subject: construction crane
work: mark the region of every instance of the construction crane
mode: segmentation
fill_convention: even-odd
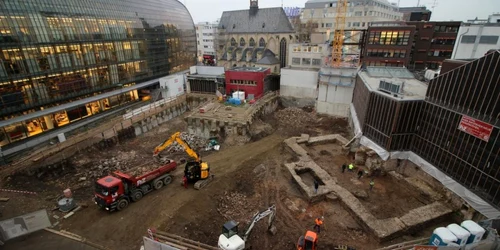
[[[346,0],[338,0],[337,3],[336,18],[334,34],[333,40],[332,59],[332,67],[340,67],[342,62],[343,51],[344,35],[345,26],[348,1]]]

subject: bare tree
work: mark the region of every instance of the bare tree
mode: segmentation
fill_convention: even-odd
[[[300,18],[297,17],[292,20],[292,23],[294,27],[296,34],[298,37],[298,42],[310,42],[311,40],[311,35],[318,27],[318,23],[311,20],[309,20],[305,23],[301,22]]]

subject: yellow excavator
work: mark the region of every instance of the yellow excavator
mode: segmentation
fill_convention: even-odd
[[[184,173],[184,176],[187,182],[194,183],[194,188],[198,190],[208,185],[213,179],[214,175],[210,174],[210,169],[208,163],[202,161],[198,153],[196,153],[181,137],[181,132],[177,132],[172,135],[166,140],[155,148],[153,156],[155,158],[159,158],[159,153],[167,148],[175,142],[182,146],[185,152],[194,160],[186,162]]]

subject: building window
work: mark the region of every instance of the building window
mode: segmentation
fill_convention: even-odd
[[[462,35],[461,43],[475,43],[476,37],[477,36],[468,35],[464,35],[463,37]]]
[[[321,65],[321,59],[312,59],[312,64],[313,66],[317,66]]]
[[[233,38],[231,38],[231,46],[235,47],[236,46],[237,46],[236,40]]]
[[[499,37],[500,36],[481,36],[479,42],[481,44],[497,44]]]
[[[241,85],[256,86],[257,84],[257,82],[256,81],[246,80],[240,80],[232,79],[231,78],[230,83],[236,85]]]
[[[266,42],[265,42],[264,38],[260,38],[259,41],[259,47],[265,47],[266,46]]]
[[[299,58],[292,58],[292,65],[300,65],[300,63],[301,59]]]
[[[255,47],[255,40],[252,38],[250,38],[249,43],[249,47]]]
[[[280,61],[280,67],[286,67],[287,57],[287,42],[285,38],[282,38],[280,42]]]
[[[360,11],[355,11],[354,14],[354,16],[362,16],[362,13],[364,12]]]
[[[332,27],[332,23],[327,23],[326,22],[325,27],[328,28]]]
[[[309,58],[302,58],[302,65],[308,66],[311,65],[311,59]]]
[[[451,38],[452,39],[448,38],[436,38],[431,40],[431,44],[448,45],[454,45],[455,43],[455,39]]]
[[[435,32],[450,32],[454,33],[458,32],[459,27],[457,26],[435,26]]]
[[[240,38],[240,47],[244,47],[246,44],[245,40],[243,39],[245,38]]]
[[[301,50],[301,46],[294,46],[293,49],[294,52],[300,52]]]
[[[353,22],[352,25],[352,27],[360,27],[361,23],[360,25],[360,22]]]
[[[377,49],[368,49],[367,52],[367,57],[374,57],[393,58],[405,58],[406,56],[406,50],[397,50]]]
[[[391,45],[408,45],[410,36],[410,31],[371,31],[369,35],[369,44]]]

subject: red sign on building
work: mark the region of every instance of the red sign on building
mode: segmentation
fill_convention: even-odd
[[[490,136],[493,129],[493,126],[484,122],[464,115],[462,118],[458,127],[458,129],[469,134],[487,142],[489,141]]]

